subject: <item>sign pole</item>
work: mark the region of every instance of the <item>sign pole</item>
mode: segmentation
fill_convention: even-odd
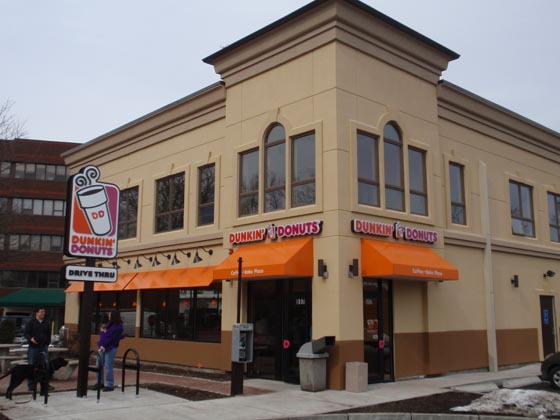
[[[233,396],[243,394],[243,385],[244,363],[236,362],[232,361],[231,376],[231,389],[230,393],[232,397]],[[242,259],[241,256],[238,260],[238,268],[237,291],[237,323],[240,323],[241,302],[242,280]]]
[[[84,289],[80,306],[79,323],[78,328],[80,332],[80,337],[79,342],[80,346],[78,371],[77,390],[77,397],[87,397],[87,391],[89,367],[89,356],[91,327],[94,295],[94,282],[90,281],[84,281]],[[86,258],[86,267],[95,267],[95,258]]]

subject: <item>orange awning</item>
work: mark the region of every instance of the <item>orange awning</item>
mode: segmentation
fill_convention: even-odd
[[[242,257],[242,278],[247,279],[281,277],[312,277],[314,273],[313,264],[313,241],[310,237],[306,239],[288,240],[274,243],[242,246],[215,268],[213,278],[217,280],[237,279],[238,273],[238,258]]]
[[[370,240],[361,238],[362,277],[374,277],[416,279],[457,280],[459,275],[458,271],[455,267],[433,250],[429,248],[405,244]]]
[[[180,269],[159,270],[143,272],[139,272],[135,278],[125,287],[125,290],[138,290],[149,289],[172,288],[182,288],[205,287],[209,286],[214,280],[212,275],[214,266],[197,267]]]
[[[127,286],[130,281],[134,279],[137,273],[125,273],[123,274],[119,274],[116,282],[112,283],[99,282],[95,282],[94,287],[94,292],[109,291],[118,291],[122,290]],[[73,281],[67,289],[65,289],[65,293],[74,292],[83,292],[84,288],[84,282],[78,281]]]

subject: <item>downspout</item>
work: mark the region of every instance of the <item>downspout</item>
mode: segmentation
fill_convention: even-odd
[[[490,372],[498,372],[496,333],[495,309],[494,300],[493,272],[491,238],[490,213],[488,187],[487,165],[479,160],[479,174],[481,209],[481,222],[483,234],[485,235],[485,242],[483,262],[486,308],[486,324],[487,340],[488,368]]]

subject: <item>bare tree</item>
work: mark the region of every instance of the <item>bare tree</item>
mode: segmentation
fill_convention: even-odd
[[[15,118],[13,114],[11,113],[11,109],[15,103],[13,100],[8,99],[4,103],[0,104],[0,139],[10,140],[23,137],[26,135],[25,124]]]

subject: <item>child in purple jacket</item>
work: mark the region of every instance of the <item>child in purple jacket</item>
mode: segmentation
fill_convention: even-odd
[[[102,326],[99,333],[98,350],[99,354],[98,361],[97,383],[96,387],[102,387],[103,392],[114,391],[114,381],[113,364],[120,340],[124,339],[122,320],[118,311],[112,311],[109,315],[109,322],[105,328]],[[104,381],[104,372],[106,375],[106,384]]]

